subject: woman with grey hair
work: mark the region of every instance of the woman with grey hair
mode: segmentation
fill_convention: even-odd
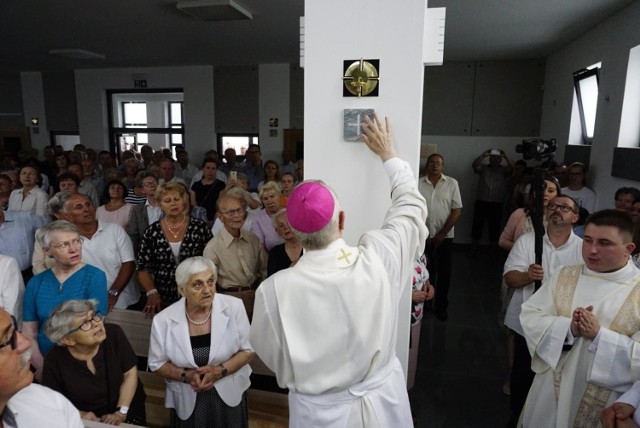
[[[264,208],[254,219],[251,230],[259,239],[268,252],[275,246],[284,243],[284,240],[276,231],[273,224],[273,217],[281,208],[280,201],[281,191],[278,183],[272,181],[267,183],[260,189],[260,197],[263,204]]]
[[[137,357],[121,328],[114,324],[103,323],[103,315],[97,308],[97,300],[69,300],[56,307],[45,324],[44,330],[51,341],[57,344],[45,357],[42,384],[59,392],[69,399],[79,411],[83,419],[118,425],[123,422],[139,425],[146,425],[145,393],[137,374]]]
[[[285,241],[284,243],[273,247],[269,253],[268,260],[267,271],[268,277],[281,270],[294,266],[302,255],[303,251],[302,246],[300,242],[291,229],[286,217],[286,209],[283,208],[276,213],[273,218],[273,223],[276,231]]]
[[[23,333],[33,341],[32,352],[32,363],[36,370],[36,378],[40,380],[43,358],[54,345],[44,333],[43,327],[53,309],[62,302],[73,299],[96,299],[98,303],[98,309],[103,313],[107,312],[107,295],[106,276],[104,272],[95,267],[82,262],[82,248],[83,240],[76,226],[64,220],[58,220],[43,227],[39,232],[37,238],[44,251],[45,255],[53,257],[55,261],[54,266],[36,275],[29,281],[25,290],[23,309]]]
[[[251,370],[248,364],[255,355],[248,340],[249,322],[242,301],[234,297],[216,293],[217,268],[213,262],[203,257],[193,257],[183,261],[175,270],[175,279],[182,298],[158,314],[153,319],[148,359],[149,369],[166,379],[167,387],[165,406],[172,409],[172,427],[248,427],[248,416],[246,392],[250,384],[249,377]]]

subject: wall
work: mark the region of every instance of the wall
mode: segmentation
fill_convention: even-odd
[[[23,115],[23,104],[21,86],[21,79],[19,73],[2,73],[0,76],[0,129],[7,127],[24,126]]]
[[[263,162],[270,159],[280,162],[283,145],[283,129],[289,128],[290,78],[290,64],[260,64],[259,69],[259,140],[261,147]],[[270,118],[278,118],[278,127],[270,127]]]
[[[42,74],[45,108],[48,127],[47,131],[78,131],[78,116],[74,72],[47,72]]]
[[[190,67],[168,67],[125,69],[104,69],[76,70],[75,76],[76,86],[79,130],[82,143],[100,150],[109,148],[106,89],[133,89],[133,74],[144,74],[149,88],[182,88],[184,92],[185,139],[192,159],[197,159],[203,156],[206,151],[216,146],[215,140],[213,66],[194,66]]]
[[[602,60],[597,112],[593,143],[591,148],[589,182],[598,195],[597,209],[609,208],[613,206],[613,196],[617,188],[624,186],[640,187],[640,182],[611,177],[613,153],[618,141],[623,100],[630,49],[640,44],[640,33],[637,26],[640,21],[640,1],[632,4],[594,28],[581,37],[547,58],[547,65],[541,125],[541,137],[555,137],[561,146],[559,150],[559,156],[563,156],[566,143],[568,138],[573,97],[573,72]]]
[[[215,120],[217,133],[258,133],[259,111],[258,95],[259,89],[259,79],[258,66],[240,66],[216,67],[214,73],[214,86],[216,95],[214,99],[216,116]]]
[[[422,58],[425,0],[405,1],[401,7],[389,0],[355,0],[345,3],[340,0],[310,1],[305,1],[305,57],[304,80],[305,178],[323,180],[334,189],[346,214],[345,241],[355,245],[363,232],[380,227],[389,204],[389,183],[380,161],[362,142],[343,142],[343,109],[374,108],[382,119],[388,115],[393,124],[393,133],[399,157],[408,160],[417,175],[421,120],[422,90],[424,68]],[[360,98],[343,96],[343,60],[380,59],[379,96]],[[397,353],[400,362],[407,363],[409,312],[405,309],[399,311]],[[408,307],[410,297],[408,289],[401,303],[401,308]],[[353,16],[358,16],[358,26],[354,25]]]
[[[425,67],[422,128],[422,144],[437,144],[437,151],[445,157],[445,174],[458,179],[463,201],[463,213],[455,228],[455,243],[471,243],[471,226],[478,179],[471,166],[474,159],[488,148],[502,149],[515,161],[522,158],[515,151],[515,146],[524,139],[539,136],[544,76],[544,60],[532,59],[512,61],[471,61],[449,62],[440,67]],[[422,159],[420,171],[424,168],[425,159]],[[536,163],[529,161],[530,167]]]
[[[31,143],[31,147],[40,150],[44,147],[49,144],[49,140],[47,121],[44,98],[43,82],[41,73],[37,72],[23,72],[21,75],[21,82],[24,110],[23,125],[29,127]],[[32,118],[38,118],[39,122],[38,126],[32,126],[31,122]]]
[[[422,134],[427,135],[505,136],[522,135],[538,135],[539,130],[544,78],[544,60],[532,59],[531,60],[446,62],[442,67],[426,67],[424,81],[423,115]]]
[[[474,204],[476,198],[478,175],[473,172],[472,165],[473,160],[486,150],[492,148],[504,150],[514,162],[520,159],[522,155],[515,153],[515,146],[521,143],[523,139],[530,138],[529,136],[498,137],[464,136],[431,136],[422,136],[422,144],[437,144],[437,152],[443,155],[445,161],[444,174],[454,177],[458,181],[463,203],[462,215],[455,227],[454,243],[471,243],[471,228]],[[422,158],[419,170],[423,171],[426,161]],[[488,242],[486,228],[482,242]],[[537,163],[532,161],[527,161],[529,166],[533,166]]]

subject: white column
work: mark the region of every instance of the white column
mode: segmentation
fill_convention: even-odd
[[[369,151],[363,143],[342,141],[343,110],[347,108],[373,108],[381,117],[390,116],[399,156],[411,163],[417,178],[421,128],[423,81],[423,43],[426,0],[406,0],[400,3],[393,0],[314,0],[305,2],[305,156],[305,179],[322,179],[336,191],[346,215],[345,240],[354,245],[359,236],[368,230],[380,227],[386,210],[390,204],[388,180],[378,158]],[[379,97],[347,98],[342,96],[342,84],[343,60],[356,60],[361,59],[380,59]],[[406,370],[410,321],[409,292],[403,296],[400,307],[397,353]]]

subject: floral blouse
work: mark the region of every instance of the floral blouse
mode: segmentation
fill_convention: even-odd
[[[424,286],[428,281],[429,277],[429,273],[427,269],[427,260],[425,255],[423,254],[415,260],[412,276],[412,290],[422,290]],[[423,310],[424,302],[420,303],[412,303],[412,313],[411,318],[412,325],[418,324],[421,320],[423,316]]]
[[[159,221],[152,224],[146,229],[142,238],[137,259],[137,270],[148,272],[153,275],[155,287],[163,300],[164,305],[168,305],[180,299],[175,280],[175,270],[180,262],[188,258],[196,256],[202,256],[204,248],[212,237],[211,231],[203,221],[191,217],[179,250],[179,260],[176,259],[166,238]]]

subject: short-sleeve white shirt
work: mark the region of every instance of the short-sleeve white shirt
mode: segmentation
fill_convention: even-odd
[[[561,266],[574,265],[583,263],[582,252],[582,239],[572,232],[566,243],[556,248],[549,240],[546,234],[543,238],[543,247],[542,264],[544,271],[543,283],[548,280],[557,269]],[[527,271],[530,264],[535,263],[535,232],[529,232],[518,238],[510,252],[504,267],[504,274],[511,271]],[[523,287],[515,289],[513,296],[508,306],[504,321],[505,325],[519,334],[525,336],[519,318],[522,304],[533,295],[535,288],[534,282]]]
[[[135,261],[135,257],[131,240],[124,229],[120,225],[98,221],[98,229],[91,239],[84,238],[82,261],[98,268],[105,272],[107,279],[107,288],[110,288],[117,276],[123,263],[131,261]],[[140,294],[132,278],[119,295],[117,303],[113,307],[117,309],[125,309],[139,300]]]
[[[84,428],[79,412],[68,399],[58,392],[43,386],[36,384],[31,384],[16,393],[7,403],[7,407],[11,414],[12,418],[5,417],[3,420],[4,426],[8,428],[37,427],[47,427]]]
[[[453,178],[442,174],[440,179],[435,186],[430,182],[426,176],[420,178],[418,185],[419,191],[426,201],[428,210],[428,214],[426,222],[430,235],[434,235],[444,226],[452,210],[462,208],[462,202],[458,182]],[[454,227],[452,227],[445,238],[454,238]]]

